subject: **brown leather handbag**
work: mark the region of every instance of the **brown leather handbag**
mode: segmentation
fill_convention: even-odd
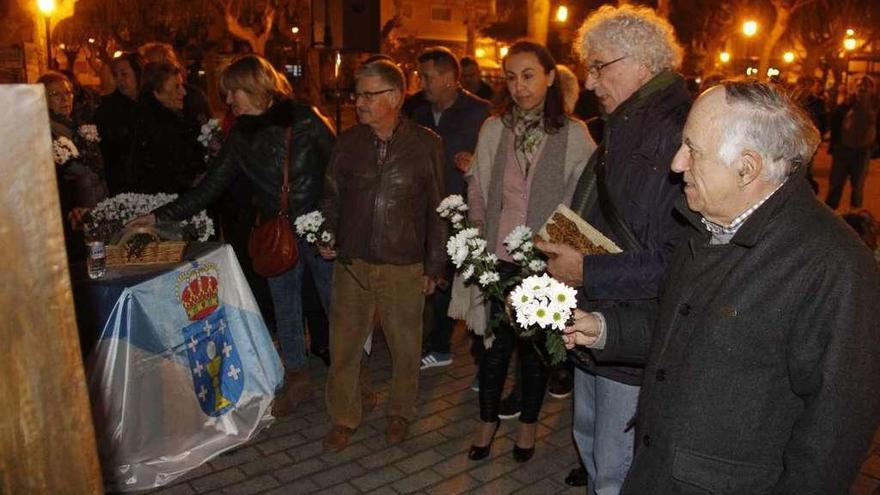
[[[258,274],[265,277],[271,277],[279,275],[293,268],[298,261],[299,255],[297,240],[290,223],[288,208],[289,182],[289,163],[291,154],[292,138],[292,130],[288,128],[286,137],[287,149],[287,155],[284,164],[279,209],[278,214],[273,218],[266,220],[258,213],[250,235],[248,249],[254,271]]]

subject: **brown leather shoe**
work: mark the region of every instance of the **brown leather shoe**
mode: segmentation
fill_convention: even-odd
[[[276,417],[282,417],[287,416],[293,413],[301,402],[310,396],[310,373],[308,368],[300,371],[286,372],[284,384],[281,389],[277,392],[273,406],[272,415]]]
[[[408,429],[408,423],[406,419],[400,416],[388,416],[388,424],[386,432],[387,441],[391,444],[401,443],[406,437]]]
[[[323,447],[325,452],[339,452],[345,449],[349,443],[354,430],[345,426],[336,424],[325,437],[323,441]]]

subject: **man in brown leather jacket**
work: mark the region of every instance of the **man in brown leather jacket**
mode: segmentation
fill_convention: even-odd
[[[390,443],[401,442],[406,435],[408,422],[414,418],[418,387],[424,296],[432,293],[445,268],[446,225],[434,209],[439,205],[444,185],[444,160],[441,139],[433,132],[401,117],[400,113],[405,91],[405,79],[399,68],[388,60],[379,60],[362,66],[356,74],[355,104],[360,124],[339,135],[327,172],[323,208],[329,230],[335,234],[336,248],[321,248],[322,257],[338,259],[334,267],[330,329],[331,364],[326,391],[328,411],[334,425],[324,441],[325,449],[338,451],[346,447],[352,434],[361,422],[362,410],[359,376],[362,347],[371,330],[374,312],[378,312],[393,359],[393,374],[389,401],[387,438]]]

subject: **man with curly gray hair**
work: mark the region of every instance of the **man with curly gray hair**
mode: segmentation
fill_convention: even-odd
[[[572,209],[621,247],[622,253],[583,257],[576,249],[560,244],[538,244],[549,255],[549,271],[554,277],[581,288],[580,294],[594,311],[617,306],[650,304],[657,296],[671,240],[682,227],[673,214],[674,202],[681,192],[680,178],[670,173],[670,164],[681,141],[681,132],[692,100],[683,79],[676,71],[683,55],[670,24],[651,9],[624,5],[618,8],[604,5],[584,22],[580,32],[580,51],[587,68],[586,89],[594,91],[604,111],[604,137],[580,179],[572,201]],[[642,377],[642,367],[597,363],[588,352],[576,353],[574,436],[585,469],[573,471],[565,481],[573,485],[584,484],[587,472],[591,481],[588,493],[593,495],[618,494],[633,457],[633,433],[628,423],[634,415]]]

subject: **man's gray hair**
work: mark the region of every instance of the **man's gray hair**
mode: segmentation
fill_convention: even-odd
[[[725,165],[731,166],[745,149],[753,150],[761,155],[764,163],[762,179],[774,183],[780,183],[801,170],[810,162],[820,141],[819,133],[809,117],[786,93],[776,86],[755,80],[722,81],[727,104],[734,108],[720,124],[724,129],[719,142],[719,157]]]
[[[676,70],[681,65],[683,50],[676,40],[674,28],[667,20],[657,15],[653,9],[628,5],[617,7],[605,5],[588,17],[580,29],[578,37],[581,41],[579,48],[582,59],[590,58],[592,52],[599,50],[603,51],[612,50],[633,58],[647,67],[654,76],[664,70]]]
[[[367,76],[376,76],[385,82],[401,92],[401,94],[405,94],[406,90],[406,84],[405,77],[402,71],[394,62],[384,59],[380,59],[362,65],[357,71],[355,75],[357,79]]]

